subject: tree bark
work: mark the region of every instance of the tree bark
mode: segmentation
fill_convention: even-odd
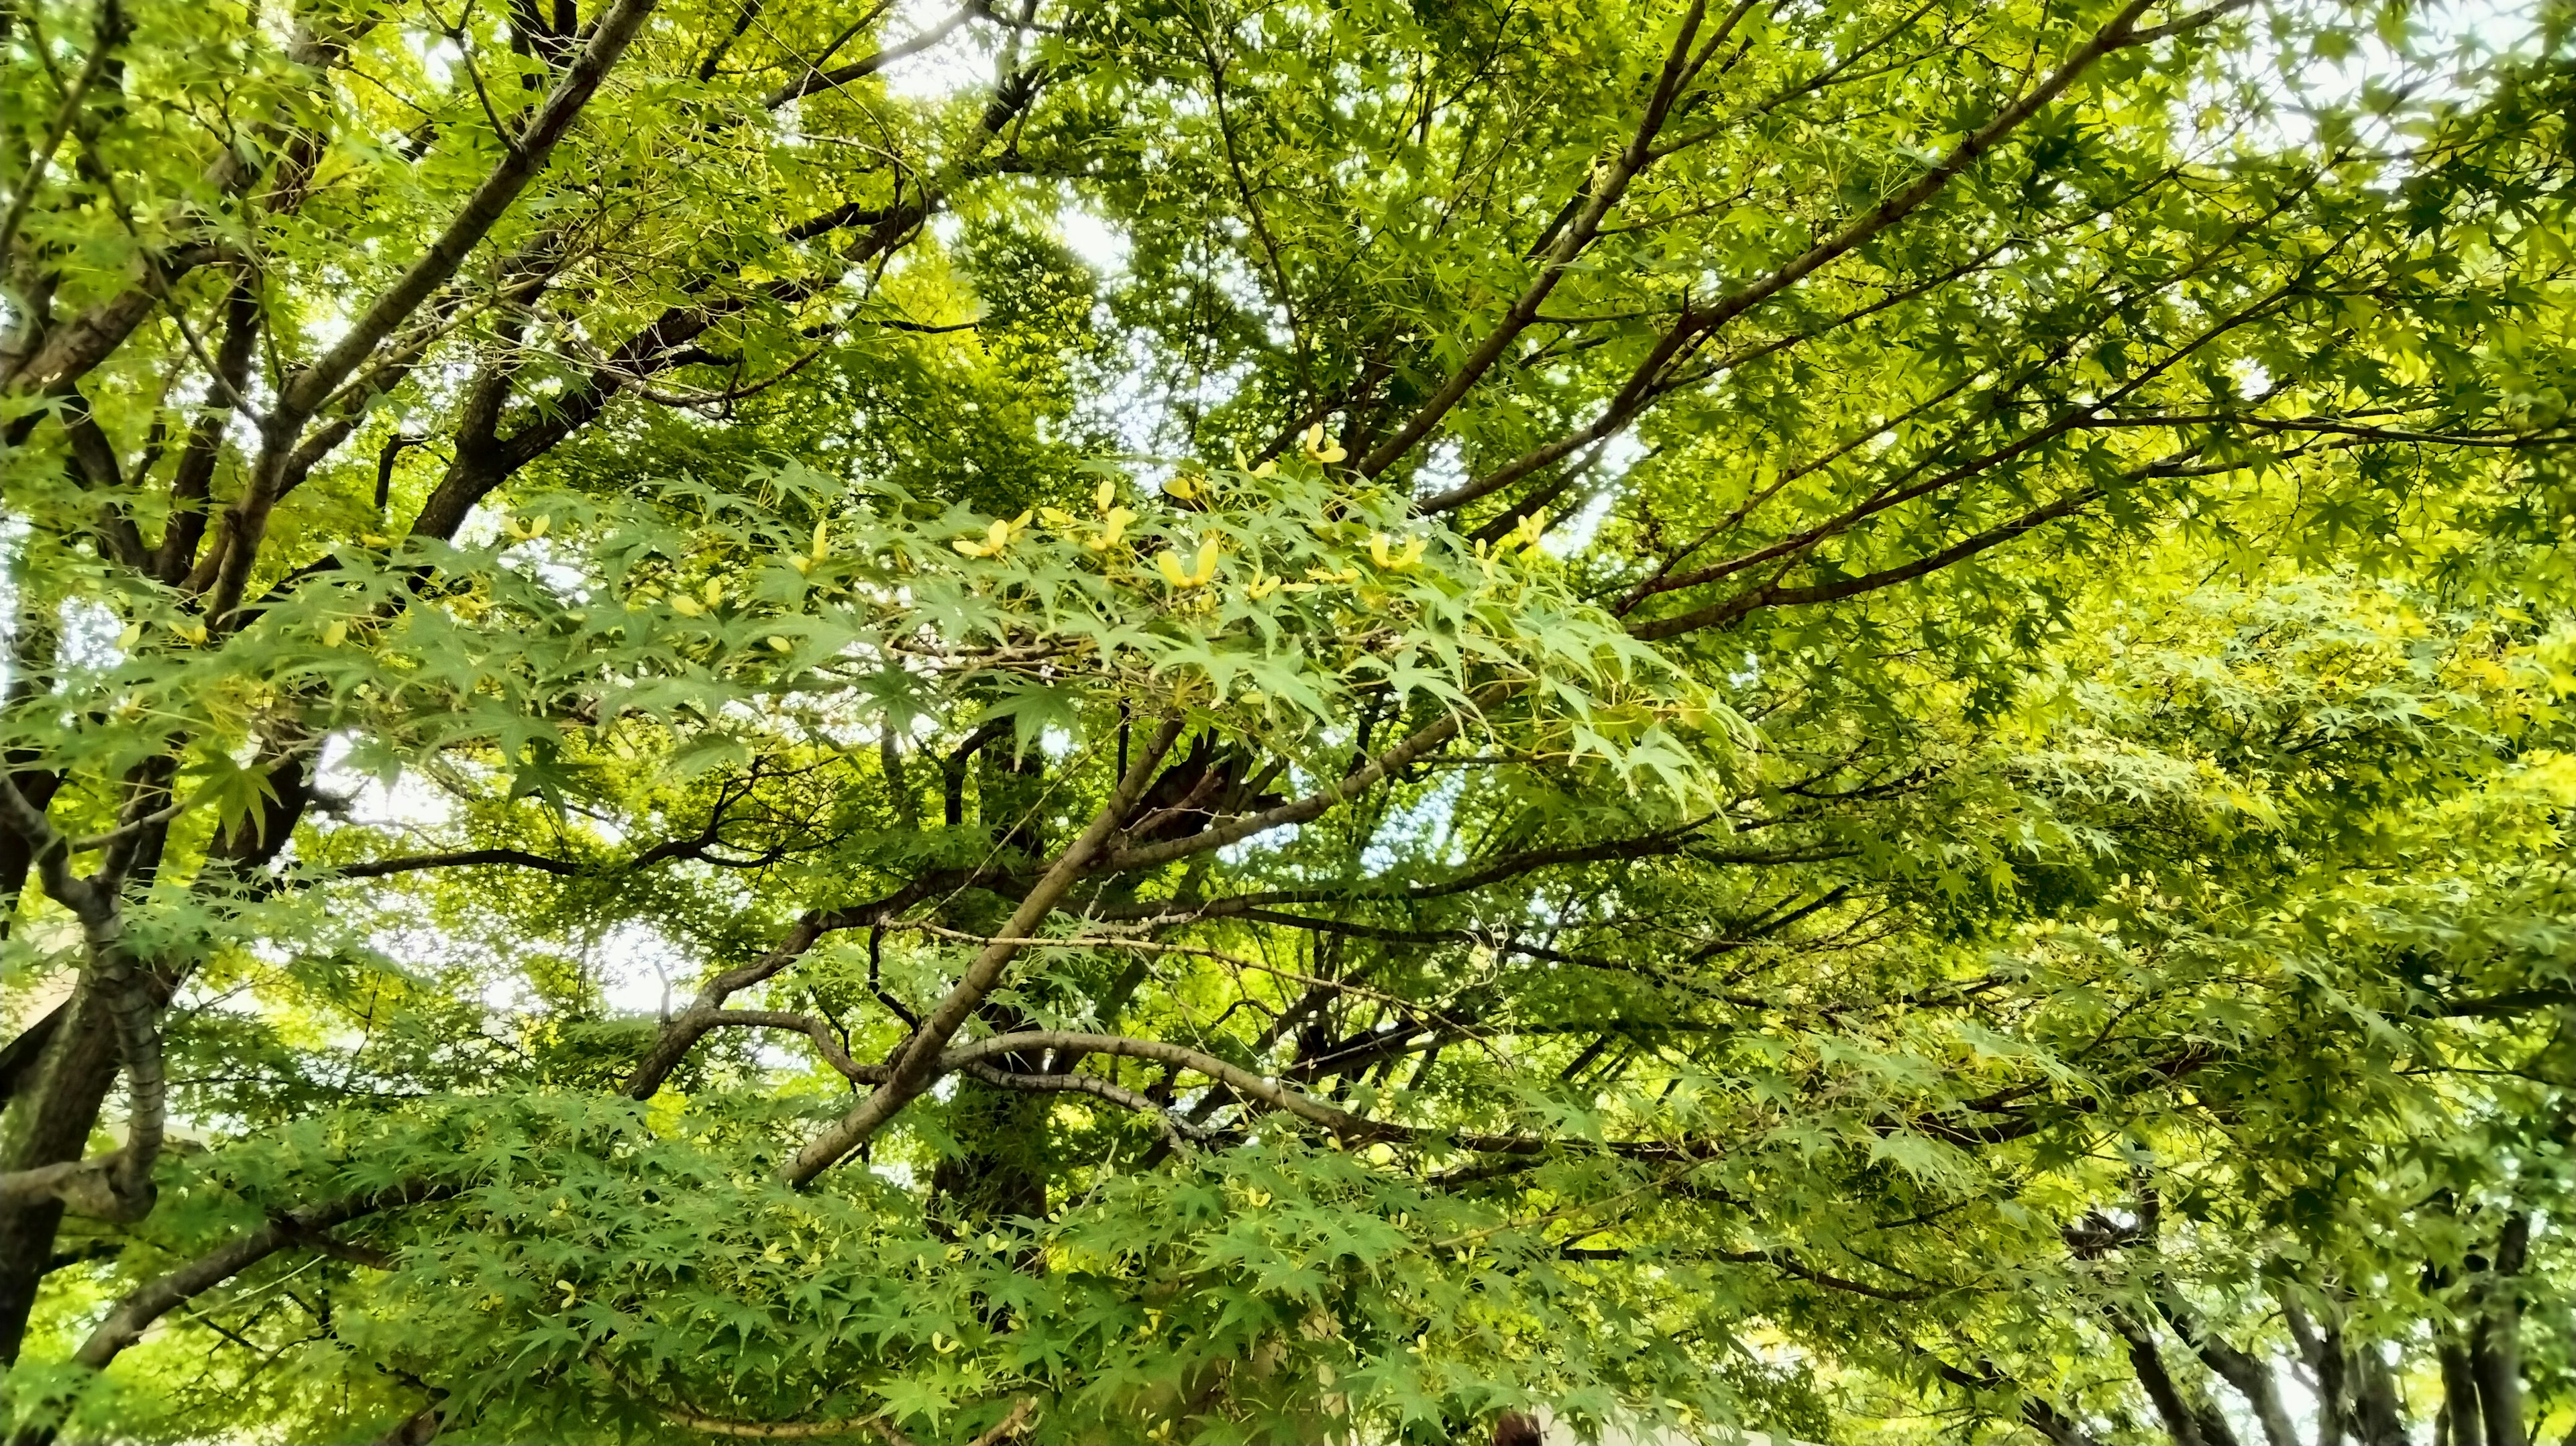
[[[22,1085],[32,1077],[69,1012],[69,1001],[65,1001],[32,1022],[0,1049],[0,1107],[17,1095]]]
[[[999,983],[1023,946],[1018,942],[1039,927],[1078,879],[1089,872],[1181,732],[1182,720],[1176,715],[1168,719],[1084,831],[1061,854],[1019,904],[1006,925],[1008,942],[989,944],[889,1061],[890,1078],[862,1103],[816,1137],[780,1173],[785,1182],[800,1189],[858,1147],[935,1080],[947,1044]]]
[[[2293,1292],[2284,1291],[2280,1298],[2285,1325],[2316,1384],[2317,1399],[2315,1446],[2341,1446],[2342,1439],[2353,1427],[2351,1410],[2346,1397],[2346,1367],[2339,1333],[2330,1323],[2321,1334]]]
[[[13,1099],[0,1134],[0,1171],[12,1172],[80,1159],[119,1069],[118,1043],[102,1000],[85,989],[73,1002],[43,1055],[31,1087]],[[58,1200],[0,1205],[0,1363],[15,1364],[41,1281],[49,1267],[63,1207]]]
[[[123,1062],[108,999],[93,989],[94,975],[57,1014],[61,1017],[30,1078],[22,1079],[0,1124],[0,1174],[81,1159]],[[64,1208],[58,1200],[0,1204],[0,1365],[16,1361],[42,1278],[49,1269]],[[289,750],[270,765],[276,796],[264,809],[257,829],[244,824],[215,839],[195,887],[201,895],[228,893],[241,885],[245,874],[276,857],[310,799],[310,784],[300,759]],[[146,967],[138,960],[136,986],[157,1018],[186,974],[186,968],[169,964]],[[132,882],[147,883],[157,870],[165,828],[147,832],[129,863]]]
[[[2484,1446],[2484,1421],[2478,1403],[2477,1383],[2467,1349],[2455,1339],[2444,1341],[2437,1350],[2444,1391],[2443,1419],[2448,1422],[2450,1446]]]
[[[12,830],[0,829],[0,940],[5,940],[12,931],[16,919],[17,907],[33,864],[29,842]],[[10,780],[36,809],[42,810],[49,806],[59,782],[57,776],[41,769],[19,768],[11,773]]]
[[[2209,1369],[2236,1390],[2253,1410],[2270,1446],[2299,1446],[2299,1438],[2282,1401],[2269,1364],[2237,1348],[2193,1317],[2179,1294],[2168,1283],[2159,1289],[2157,1306],[2177,1335],[2191,1347]]]
[[[2320,1355],[2317,1368],[2319,1403],[2315,1446],[2341,1446],[2346,1430],[2350,1409],[2345,1400],[2345,1376],[2344,1363],[2339,1352]]]
[[[1050,1118],[1058,1101],[1052,1096],[994,1087],[961,1077],[944,1114],[959,1153],[941,1160],[933,1170],[931,1213],[935,1226],[961,1239],[1014,1218],[1041,1218],[1047,1209]],[[1038,1060],[1013,1055],[1006,1067],[1026,1072],[1038,1068]]]
[[[2342,1356],[2350,1380],[2356,1439],[2364,1446],[2409,1446],[2410,1439],[2387,1363],[2376,1351],[2366,1345]],[[2330,1348],[2340,1352],[2345,1349],[2338,1333],[2329,1333]]]
[[[2125,1341],[2134,1373],[2175,1446],[2238,1446],[2227,1426],[2190,1403],[2168,1370],[2153,1338],[2145,1324],[2114,1308],[2109,1314],[2112,1325]]]
[[[437,1437],[444,1422],[444,1413],[438,1405],[432,1405],[421,1410],[398,1424],[376,1442],[374,1446],[426,1446]]]
[[[2475,1384],[2487,1446],[2529,1446],[2523,1416],[2521,1371],[2519,1359],[2519,1318],[2518,1277],[2528,1253],[2529,1214],[2516,1213],[2504,1225],[2492,1271],[2480,1282],[2484,1296],[2469,1347],[2469,1373]]]

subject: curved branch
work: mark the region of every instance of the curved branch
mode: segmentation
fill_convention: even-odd
[[[946,38],[985,7],[979,3],[965,4],[909,39],[884,48],[872,54],[827,71],[808,68],[804,75],[769,94],[762,102],[764,108],[773,109],[819,91],[836,88],[872,74],[901,59],[928,49]]]
[[[752,1440],[812,1440],[865,1433],[876,1437],[887,1446],[915,1446],[885,1415],[806,1421],[756,1422],[713,1416],[685,1406],[661,1402],[595,1350],[586,1357],[593,1366],[625,1393],[649,1405],[668,1422],[705,1434]],[[1001,1421],[972,1440],[968,1446],[992,1446],[1015,1437],[1027,1426],[1037,1410],[1034,1398],[1018,1398]]]
[[[112,56],[131,31],[131,23],[115,0],[101,0],[91,52],[82,70],[64,90],[55,115],[40,145],[31,152],[26,173],[19,180],[5,214],[0,214],[0,265],[4,265],[21,223],[57,151],[71,129],[87,91],[105,71]]]
[[[729,1027],[781,1029],[806,1034],[833,1069],[854,1082],[880,1084],[888,1077],[889,1071],[884,1065],[861,1065],[851,1057],[826,1021],[814,1016],[782,1011],[722,1010],[707,1016],[704,1021],[707,1028]]]
[[[1831,583],[1804,587],[1782,587],[1774,583],[1747,590],[1698,610],[1633,625],[1630,632],[1641,640],[1656,641],[1726,624],[1759,609],[1836,601],[1916,580],[2018,538],[2042,525],[2072,516],[2104,495],[2099,486],[2080,489],[2002,524],[1976,534],[1938,552],[1893,567]]]
[[[967,1071],[983,1059],[1025,1051],[1056,1050],[1065,1059],[1094,1054],[1149,1060],[1187,1069],[1222,1083],[1239,1094],[1324,1127],[1352,1141],[1412,1141],[1424,1133],[1410,1127],[1373,1120],[1323,1103],[1266,1077],[1205,1052],[1166,1042],[1081,1032],[1040,1030],[994,1036],[943,1052],[936,1061],[941,1073]]]
[[[1207,1142],[1216,1132],[1171,1113],[1144,1095],[1096,1075],[1080,1073],[1050,1074],[1014,1073],[980,1063],[970,1063],[962,1069],[968,1076],[997,1087],[1032,1093],[1082,1093],[1149,1117],[1175,1151],[1185,1151],[1190,1145]]]
[[[1901,1291],[1872,1286],[1805,1265],[1790,1251],[1783,1249],[1717,1253],[1714,1258],[1733,1264],[1769,1266],[1795,1278],[1835,1291],[1856,1294],[1891,1303],[1911,1303],[1929,1298],[1932,1293],[1927,1291]]]
[[[1675,829],[1612,843],[1541,850],[1498,858],[1488,864],[1429,884],[1382,886],[1373,882],[1356,887],[1267,890],[1203,900],[1161,899],[1140,903],[1103,905],[1087,910],[1087,917],[1102,921],[1133,921],[1153,925],[1177,925],[1219,918],[1249,916],[1272,906],[1325,903],[1382,903],[1407,906],[1470,891],[1548,866],[1687,853],[1695,862],[1718,867],[1761,867],[1833,861],[1852,856],[1849,849],[1806,847],[1689,852],[1691,838],[1709,819]]]
[[[2154,0],[2129,0],[2101,29],[2034,89],[1993,116],[1986,124],[1960,141],[1941,161],[1861,218],[1764,277],[1720,299],[1696,318],[1701,330],[1715,330],[1873,238],[1927,202],[1984,155],[2044,109],[2097,62],[2112,52],[2144,42],[2134,26]],[[2212,12],[2196,23],[2216,18]],[[2227,9],[2246,0],[2232,0]]]
[[[1463,726],[1462,714],[1453,711],[1419,730],[1365,766],[1300,799],[1254,814],[1244,815],[1192,835],[1155,844],[1121,850],[1102,861],[1097,872],[1114,873],[1157,866],[1246,839],[1275,828],[1314,820],[1337,804],[1359,795],[1448,742]],[[1509,685],[1499,682],[1488,685],[1469,700],[1469,707],[1482,707],[1501,698]]]
[[[1689,55],[1705,10],[1704,0],[1696,0],[1683,17],[1633,137],[1619,152],[1601,161],[1576,193],[1583,200],[1570,225],[1550,243],[1539,271],[1492,332],[1486,335],[1430,398],[1385,441],[1357,463],[1357,472],[1373,478],[1392,466],[1425,437],[1469,394],[1521,333],[1534,323],[1547,298],[1596,236],[1603,221],[1634,180],[1655,160],[1654,142],[1671,117],[1690,76]],[[1749,7],[1739,5],[1724,21],[1712,44],[1722,39]]]
[[[377,878],[401,873],[453,867],[506,866],[529,868],[565,878],[583,872],[580,864],[515,848],[493,848],[456,850],[375,860],[345,866],[335,871],[335,876],[346,879]]]
[[[367,356],[453,274],[546,164],[554,148],[577,120],[608,73],[640,31],[656,0],[613,0],[592,24],[589,42],[530,118],[527,127],[425,252],[385,291],[373,299],[332,347],[290,378],[280,395],[280,410],[293,417],[309,416]]]
[[[812,1140],[781,1173],[789,1184],[801,1186],[860,1146],[937,1077],[944,1048],[997,984],[1022,946],[996,942],[983,948],[962,978],[938,1002],[893,1059],[890,1077],[858,1106]],[[1080,835],[1068,845],[1018,905],[1002,932],[1007,937],[1030,937],[1080,877],[1091,870],[1121,820],[1136,806],[1160,762],[1180,736],[1186,719],[1178,714],[1169,715]]]
[[[414,1182],[276,1216],[267,1224],[139,1288],[121,1300],[74,1354],[73,1361],[92,1370],[102,1369],[170,1310],[279,1252],[325,1238],[331,1228],[366,1215],[447,1198],[457,1193],[455,1186]]]

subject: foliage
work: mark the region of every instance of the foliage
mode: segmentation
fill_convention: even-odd
[[[10,644],[0,716],[0,977],[19,1035],[0,1054],[0,1395],[18,1439],[508,1440],[1439,1441],[1537,1405],[1578,1429],[2204,1445],[2522,1441],[2572,1428],[2570,750],[2570,18],[2296,3],[969,3],[952,12],[821,0],[229,4],[23,0],[0,6],[0,532]]]

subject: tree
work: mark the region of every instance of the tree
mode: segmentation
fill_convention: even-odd
[[[2062,1441],[2294,1434],[2276,1363],[2313,1372],[2321,1429],[2381,1442],[2437,1398],[2451,1442],[2502,1440],[2562,1408],[2568,972],[2559,880],[2569,288],[2566,16],[2493,53],[2393,7],[2050,5],[967,4],[941,15],[802,0],[241,6],[26,3],[7,8],[0,392],[11,616],[0,863],[21,1032],[0,1056],[0,1335],[19,1434],[191,1435],[244,1419],[301,1440],[524,1432],[1239,1441],[1437,1435],[1503,1408],[1833,1436],[1852,1413],[1941,1410]],[[944,58],[990,78],[947,89],[889,82]]]

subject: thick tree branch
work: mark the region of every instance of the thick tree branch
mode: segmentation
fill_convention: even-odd
[[[1654,158],[1653,143],[1672,114],[1687,79],[1687,65],[1705,10],[1705,0],[1694,0],[1682,18],[1637,127],[1627,145],[1595,167],[1584,188],[1586,198],[1573,219],[1547,250],[1538,272],[1501,319],[1433,393],[1396,431],[1357,464],[1362,476],[1376,477],[1413,449],[1475,387],[1538,316],[1545,301],[1597,234],[1604,219]],[[1719,39],[1750,7],[1739,5],[1723,24]]]
[[[277,1253],[313,1242],[335,1227],[364,1216],[448,1198],[456,1193],[453,1186],[418,1183],[350,1196],[328,1203],[278,1215],[269,1223],[149,1283],[122,1299],[74,1352],[74,1362],[94,1370],[102,1369],[166,1313]]]
[[[1662,640],[1713,627],[1721,627],[1755,610],[1838,601],[1913,581],[2010,542],[2045,524],[2075,515],[2104,495],[2098,486],[2078,490],[1936,552],[1900,565],[1826,584],[1797,587],[1766,584],[1694,611],[1632,625],[1631,634],[1646,641]]]
[[[541,171],[655,8],[656,0],[611,0],[590,28],[588,41],[529,119],[508,150],[425,251],[362,310],[335,344],[289,378],[279,397],[279,410],[293,417],[310,416],[367,357],[453,275]]]
[[[1148,1097],[1096,1075],[1076,1072],[1056,1073],[1014,1073],[978,1062],[963,1065],[964,1074],[1000,1088],[1037,1093],[1081,1093],[1147,1116],[1163,1134],[1170,1147],[1180,1151],[1209,1139],[1216,1133],[1172,1113]]]
[[[810,67],[797,79],[772,91],[762,102],[765,108],[774,109],[822,90],[837,88],[875,73],[897,61],[933,47],[987,8],[982,3],[970,3],[959,7],[913,37],[846,64],[826,70]]]
[[[781,1173],[790,1184],[802,1186],[862,1144],[937,1077],[941,1051],[992,990],[1023,945],[994,942],[983,949],[956,985],[926,1014],[920,1026],[893,1058],[891,1076],[855,1109],[811,1141]],[[1093,867],[1118,825],[1141,797],[1163,757],[1180,736],[1184,720],[1177,715],[1167,719],[1112,790],[1109,800],[1074,841],[1061,853],[1015,909],[1003,933],[1009,937],[1030,937],[1076,882]]]

